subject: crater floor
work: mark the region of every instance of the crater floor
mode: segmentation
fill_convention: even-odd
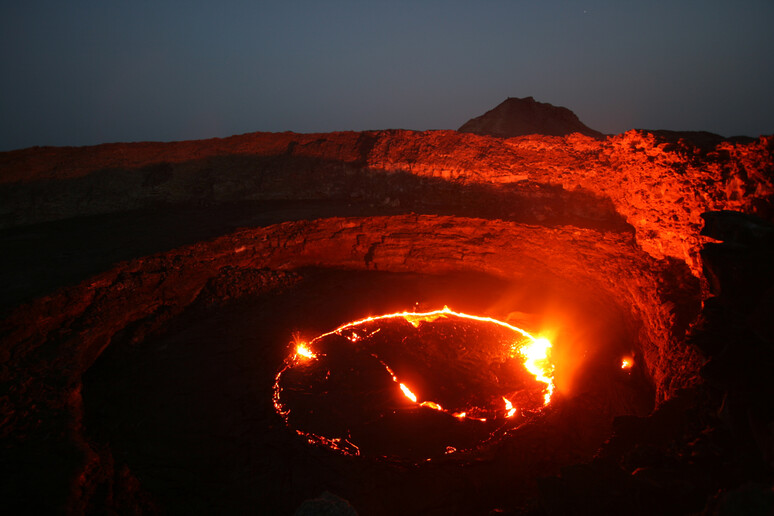
[[[483,513],[496,508],[511,508],[530,496],[540,475],[556,474],[561,467],[588,460],[610,433],[614,415],[646,415],[653,406],[653,392],[644,376],[622,372],[617,363],[622,351],[637,345],[626,338],[626,330],[613,319],[595,339],[606,346],[583,351],[593,355],[571,394],[560,394],[547,414],[474,453],[450,456],[415,466],[370,458],[343,456],[324,447],[311,445],[284,425],[272,406],[273,377],[282,365],[294,333],[313,334],[331,330],[348,319],[410,307],[448,304],[460,310],[491,311],[507,299],[522,298],[520,311],[537,317],[548,306],[561,301],[577,321],[588,320],[594,314],[555,291],[531,292],[532,287],[481,274],[429,275],[304,269],[299,282],[278,293],[242,297],[223,306],[196,304],[168,322],[163,332],[137,343],[114,343],[84,376],[85,433],[96,442],[109,443],[117,462],[125,462],[148,492],[171,512],[240,512],[259,506],[271,513],[290,513],[304,501],[327,489],[347,499],[363,514],[447,514],[452,511]],[[579,324],[577,331],[588,332],[592,326]]]

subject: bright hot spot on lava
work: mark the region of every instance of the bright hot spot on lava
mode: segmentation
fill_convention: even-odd
[[[282,370],[277,374],[274,389],[274,406],[289,427],[313,443],[322,444],[342,453],[414,461],[429,459],[458,451],[471,450],[528,421],[549,404],[554,390],[551,342],[544,338],[536,338],[523,329],[495,319],[459,313],[446,308],[425,313],[403,312],[366,318],[345,324],[308,342],[296,340]]]

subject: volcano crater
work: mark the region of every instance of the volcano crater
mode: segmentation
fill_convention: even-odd
[[[7,244],[1,281],[8,287],[0,310],[12,310],[0,325],[0,451],[11,478],[2,489],[21,512],[251,512],[289,513],[325,489],[347,499],[363,514],[534,513],[564,514],[583,507],[590,513],[697,513],[726,491],[770,474],[770,379],[771,247],[764,219],[771,220],[773,137],[691,143],[689,135],[633,131],[599,140],[582,136],[498,138],[444,131],[395,131],[325,134],[261,133],[197,142],[117,144],[78,149],[28,149],[4,154],[0,192],[5,208],[0,237]],[[556,390],[547,406],[456,447],[433,428],[438,416],[453,422],[457,401],[425,394],[424,379],[376,353],[392,371],[377,366],[389,403],[407,403],[400,383],[417,397],[390,425],[377,429],[400,446],[379,448],[384,439],[374,437],[369,453],[345,454],[297,432],[309,422],[285,420],[275,404],[275,381],[298,347],[349,322],[384,313],[440,311],[444,307],[513,324],[551,341]],[[504,392],[492,391],[492,418],[508,420]],[[366,413],[362,410],[328,437],[339,438]],[[449,415],[421,402],[448,403]],[[440,376],[457,365],[452,360],[431,374]],[[730,243],[708,245],[704,234]],[[347,369],[369,370],[357,359]],[[355,387],[352,399],[367,406]]]
[[[89,441],[110,447],[116,461],[124,463],[164,507],[183,511],[195,504],[236,510],[257,502],[286,513],[325,486],[370,513],[393,513],[409,502],[413,508],[442,503],[475,510],[492,503],[507,507],[516,483],[527,498],[539,477],[557,473],[562,467],[589,460],[610,434],[612,418],[623,415],[647,415],[658,398],[666,399],[677,386],[670,362],[660,359],[666,346],[673,342],[674,312],[664,310],[673,291],[693,285],[686,271],[670,270],[640,252],[625,237],[574,228],[563,230],[476,219],[415,215],[358,219],[327,219],[248,230],[128,265],[165,276],[160,291],[155,281],[133,286],[133,295],[165,296],[166,316],[150,315],[112,336],[110,345],[83,377],[84,425]],[[422,407],[397,414],[389,424],[366,431],[366,440],[378,444],[367,457],[343,455],[286,427],[272,403],[275,376],[299,337],[311,339],[354,319],[386,313],[432,309],[445,305],[469,313],[515,322],[536,333],[549,332],[555,351],[557,394],[545,409],[515,423],[490,428],[472,445],[455,447],[438,431],[438,411]],[[438,484],[439,470],[443,476],[460,475],[454,482],[486,480],[488,488],[474,497],[465,488],[450,497],[448,485]],[[118,284],[145,275],[119,274],[102,298],[131,305]],[[405,451],[385,450],[381,437],[387,435]],[[635,367],[625,371],[619,366],[622,356],[634,356]],[[398,502],[387,495],[392,488],[411,494]],[[490,232],[484,240],[478,235],[484,223]],[[367,473],[370,483],[365,487],[357,480]],[[254,482],[266,488],[256,498]],[[346,367],[364,367],[359,361]]]

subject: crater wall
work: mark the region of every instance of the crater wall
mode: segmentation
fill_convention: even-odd
[[[773,193],[774,135],[747,143],[727,141],[701,146],[681,138],[668,138],[637,130],[599,140],[577,134],[561,137],[537,135],[505,139],[446,131],[388,131],[316,134],[254,133],[223,139],[167,143],[108,144],[81,148],[36,148],[0,153],[0,226],[7,227],[83,215],[142,208],[155,205],[194,202],[203,206],[234,201],[276,199],[328,199],[402,206],[412,211],[426,211],[446,204],[455,193],[443,194],[451,186],[490,186],[500,210],[493,217],[542,224],[567,224],[597,227],[626,224],[634,229],[639,246],[655,258],[671,257],[687,262],[696,276],[700,277],[701,212],[733,209],[772,220],[771,203]]]

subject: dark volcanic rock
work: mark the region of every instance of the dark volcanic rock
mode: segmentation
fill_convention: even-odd
[[[83,148],[40,148],[0,153],[0,241],[3,245],[0,309],[18,307],[0,322],[0,490],[6,512],[138,513],[245,512],[246,506],[285,515],[324,490],[338,494],[364,514],[480,514],[494,506],[513,513],[517,504],[532,504],[545,514],[588,513],[697,513],[712,496],[719,507],[762,494],[756,486],[771,485],[772,310],[771,227],[748,216],[774,222],[774,135],[746,141],[635,131],[600,139],[582,135],[499,138],[452,131],[377,131],[327,134],[260,133],[196,142],[114,144]],[[324,330],[364,314],[384,313],[430,300],[437,309],[453,295],[463,304],[479,298],[472,312],[505,317],[526,313],[541,327],[555,330],[567,357],[556,364],[567,376],[545,421],[464,463],[453,456],[411,469],[326,455],[284,427],[271,402],[272,385],[290,336],[296,329]],[[639,376],[652,391],[642,392],[651,415],[616,408],[634,404],[621,388]],[[394,278],[410,274],[449,281],[449,289],[428,290]],[[572,390],[579,381],[613,371],[594,391]],[[569,110],[513,99],[562,116],[585,128]],[[458,282],[461,273],[483,275],[500,290],[475,290],[482,276]],[[612,344],[608,356],[586,352],[601,341]],[[630,373],[619,368],[624,350],[635,359]],[[33,293],[40,298],[24,307],[17,304]],[[589,463],[602,441],[610,436],[609,444]],[[724,244],[707,245],[707,237],[724,239]]]
[[[323,200],[345,205],[356,203],[422,213],[436,213],[512,220],[529,224],[568,225],[606,229],[627,224],[634,229],[638,245],[657,260],[668,257],[687,262],[695,276],[700,278],[701,212],[731,209],[774,221],[772,167],[774,160],[774,136],[764,136],[747,144],[726,140],[706,151],[685,140],[678,144],[654,135],[634,130],[601,140],[578,134],[563,137],[535,135],[504,139],[450,131],[387,131],[316,134],[256,133],[227,138],[186,142],[113,144],[76,148],[36,148],[0,153],[0,228],[10,228],[76,217],[193,204],[201,214],[230,203]],[[5,234],[15,243],[24,237],[16,233]]]
[[[774,227],[759,219],[734,212],[705,212],[706,227],[701,233],[724,242],[706,244],[702,252],[705,274],[714,295],[704,301],[704,307],[687,340],[701,352],[704,363],[701,373],[705,383],[678,393],[647,417],[617,417],[613,425],[613,434],[591,463],[565,468],[559,476],[540,481],[540,505],[546,514],[772,514],[774,499],[771,488],[774,441],[771,430],[774,419],[770,401],[774,395],[774,382],[770,373],[774,365],[774,340],[771,333],[758,330],[771,320],[772,311],[764,293],[771,292],[774,285],[770,266],[774,244],[771,237]]]
[[[590,137],[601,138],[603,134],[588,127],[580,121],[576,115],[569,109],[535,101],[533,97],[524,98],[509,98],[490,111],[465,123],[457,130],[464,132],[506,138],[535,134],[554,136],[565,136],[576,132]]]
[[[66,507],[76,514],[110,507],[120,513],[138,511],[150,503],[132,495],[133,479],[121,474],[124,458],[114,454],[111,441],[87,434],[84,423],[83,377],[107,347],[131,350],[190,308],[197,319],[224,299],[235,299],[242,295],[275,294],[294,284],[305,267],[441,275],[464,271],[483,272],[515,285],[538,280],[542,288],[554,283],[561,286],[562,298],[580,295],[584,301],[576,304],[593,307],[595,316],[583,318],[605,326],[603,314],[640,340],[642,363],[655,365],[648,373],[656,386],[658,399],[668,398],[678,389],[696,383],[699,363],[695,353],[681,343],[678,310],[698,311],[698,286],[685,267],[655,260],[636,247],[631,235],[571,227],[546,228],[503,221],[434,216],[405,215],[290,222],[264,228],[246,229],[216,240],[126,262],[73,288],[64,289],[16,311],[1,324],[3,365],[0,369],[0,400],[0,456],[8,469],[25,474],[3,492],[22,506],[35,500],[35,491],[40,485],[49,496],[37,502],[40,512],[57,512]],[[230,338],[203,341],[214,361],[228,353]],[[271,386],[273,363],[258,359],[261,368],[249,373]],[[693,303],[682,303],[679,309],[670,301],[676,292],[692,292]],[[169,366],[170,381],[189,370],[185,363],[174,362]],[[246,348],[271,355],[279,350],[253,343]],[[260,432],[269,432],[272,421],[261,420]],[[188,438],[188,429],[181,422],[179,439]],[[213,320],[222,334],[232,326]],[[204,383],[208,393],[220,382]],[[142,379],[130,371],[131,384]],[[348,492],[338,491],[358,507]],[[270,406],[269,392],[260,397]],[[575,464],[579,457],[561,459]],[[164,420],[159,429],[173,423]],[[102,420],[97,412],[91,420]],[[306,319],[308,310],[299,310]]]

